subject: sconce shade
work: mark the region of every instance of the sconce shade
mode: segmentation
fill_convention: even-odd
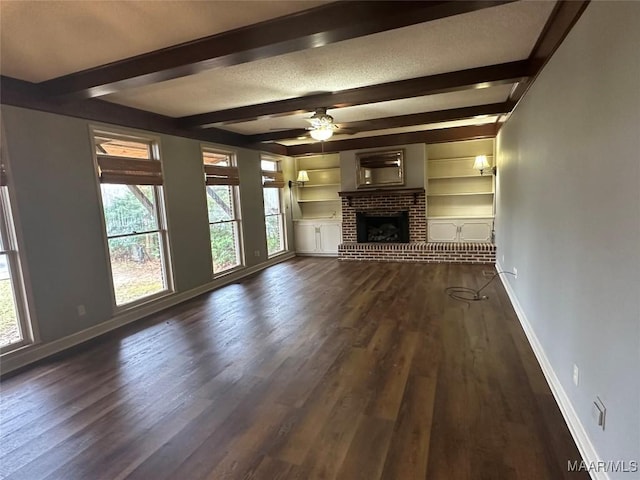
[[[313,139],[320,141],[324,141],[332,137],[333,133],[333,125],[324,125],[322,126],[316,127],[310,130],[310,134]]]
[[[473,169],[479,170],[482,174],[482,171],[490,168],[490,164],[488,162],[486,155],[479,155],[475,157],[475,161],[473,167]]]
[[[307,182],[309,181],[309,177],[307,171],[305,170],[301,170],[298,172],[297,181],[298,182]]]

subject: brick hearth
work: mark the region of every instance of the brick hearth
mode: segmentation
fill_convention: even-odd
[[[427,243],[426,203],[425,192],[421,189],[398,189],[386,191],[376,190],[371,191],[341,192],[342,202],[342,233],[343,243],[339,246],[338,254],[339,260],[356,261],[418,262],[433,263],[495,263],[495,245],[488,243]],[[356,212],[365,212],[370,215],[383,215],[395,214],[402,211],[408,211],[410,243],[357,243]]]

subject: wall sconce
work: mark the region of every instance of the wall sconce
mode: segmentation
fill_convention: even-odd
[[[495,166],[491,167],[487,159],[486,155],[479,155],[475,157],[475,160],[473,165],[473,169],[479,170],[481,176],[485,170],[489,170],[494,175],[496,175],[497,170]]]
[[[300,170],[298,173],[297,180],[295,181],[289,180],[289,188],[292,188],[293,185],[298,186],[304,186],[304,183],[309,181],[309,179],[308,174],[306,170]]]

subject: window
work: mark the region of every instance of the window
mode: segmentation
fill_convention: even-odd
[[[162,199],[162,185],[163,181],[158,146],[153,140],[125,135],[95,131],[93,136],[101,186],[102,203],[115,301],[118,307],[137,303],[165,293],[172,289],[168,266],[167,230]]]
[[[268,256],[270,257],[282,252],[286,249],[284,226],[284,215],[282,205],[282,201],[281,190],[284,186],[284,181],[282,173],[280,169],[279,161],[262,158],[261,163],[263,182],[263,191],[265,215],[265,222],[267,241],[267,248]]]
[[[226,272],[242,265],[242,244],[240,235],[239,194],[238,190],[239,178],[234,156],[230,153],[216,151],[204,148],[203,157],[205,176],[205,184],[208,214],[213,270],[214,275]]]
[[[33,341],[33,337],[27,315],[24,290],[16,242],[13,219],[11,213],[4,165],[0,165],[0,349],[2,353],[15,349]]]

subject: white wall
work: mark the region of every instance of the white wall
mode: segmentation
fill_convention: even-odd
[[[561,395],[565,395],[576,413],[584,433],[603,461],[640,460],[640,2],[592,2],[498,135],[497,220],[498,260],[507,271],[517,267],[518,279],[506,278],[558,381]],[[595,425],[590,413],[591,403],[599,395],[608,409],[605,432]],[[574,362],[580,369],[579,385],[575,387],[571,378]],[[640,474],[609,473],[611,478],[640,478]]]

